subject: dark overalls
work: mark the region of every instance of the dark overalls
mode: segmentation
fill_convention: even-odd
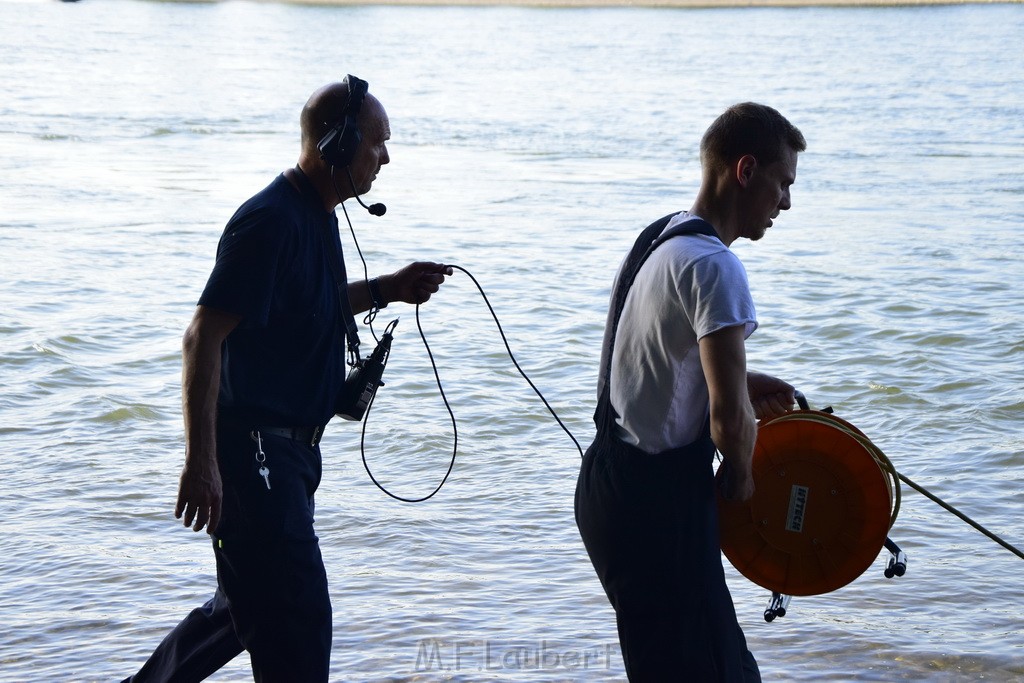
[[[700,438],[691,444],[652,455],[624,442],[614,434],[616,414],[610,403],[611,356],[617,327],[629,288],[644,261],[663,241],[679,235],[698,233],[718,237],[705,221],[691,220],[661,235],[672,215],[654,222],[641,234],[626,260],[613,299],[612,333],[608,336],[604,382],[595,416],[597,436],[583,458],[575,495],[576,522],[589,555],[616,615],[619,638],[627,675],[633,683],[680,681],[761,681],[757,666],[746,645],[725,580],[721,559],[712,462],[716,448],[710,437],[710,423],[706,421]]]

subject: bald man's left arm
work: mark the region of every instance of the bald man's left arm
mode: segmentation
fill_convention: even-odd
[[[400,302],[415,304],[425,303],[438,290],[445,280],[445,276],[453,274],[452,267],[432,262],[414,262],[392,273],[377,278],[380,292],[385,304]],[[370,309],[372,302],[370,290],[365,280],[352,282],[348,284],[350,302],[354,312],[361,313]]]

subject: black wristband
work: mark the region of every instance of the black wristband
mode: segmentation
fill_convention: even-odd
[[[380,287],[379,278],[375,277],[367,281],[367,285],[371,296],[373,307],[379,310],[387,307],[388,303],[384,298]]]

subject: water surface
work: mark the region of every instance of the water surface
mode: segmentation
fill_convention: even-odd
[[[600,339],[612,273],[639,229],[664,213],[689,206],[699,178],[696,150],[703,129],[726,105],[751,98],[780,108],[807,136],[791,209],[760,243],[735,246],[748,268],[762,326],[747,345],[752,367],[782,376],[865,431],[906,473],[1021,547],[1024,473],[1024,310],[1019,235],[1024,223],[1024,6],[868,9],[724,9],[720,10],[316,7],[245,3],[189,4],[91,0],[79,3],[0,3],[0,380],[1,512],[5,527],[0,553],[0,680],[107,681],[134,671],[170,627],[213,592],[213,562],[205,538],[177,525],[171,514],[182,457],[179,399],[180,338],[212,264],[218,234],[233,210],[297,157],[299,108],[315,87],[351,72],[368,80],[392,117],[392,159],[370,196],[390,208],[380,221],[354,207],[353,220],[372,272],[386,272],[418,257],[461,264],[484,284],[519,360],[580,440],[589,442]],[[459,275],[420,313],[459,423],[459,459],[449,483],[429,504],[395,503],[372,486],[359,461],[359,433],[351,425],[333,424],[323,445],[327,465],[316,511],[335,612],[334,677],[340,681],[622,681],[613,617],[578,539],[570,508],[579,454],[511,367],[485,306],[467,277]],[[883,557],[854,583],[830,595],[794,600],[787,618],[765,625],[766,593],[727,568],[737,610],[766,680],[1004,680],[1024,677],[1021,561],[914,492],[907,492],[893,535],[911,556],[906,577],[886,581]],[[365,448],[376,475],[404,495],[423,495],[443,476],[453,438],[408,306],[384,311],[401,317],[385,390],[370,417]],[[249,663],[241,656],[213,680],[247,680]]]

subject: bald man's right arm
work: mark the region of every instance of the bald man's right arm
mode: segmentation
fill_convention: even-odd
[[[241,316],[199,305],[183,338],[182,389],[183,414],[185,431],[185,462],[181,476],[175,515],[197,532],[206,527],[209,533],[215,532],[219,520],[222,498],[222,485],[217,461],[216,444],[216,424],[221,366],[221,348],[228,335],[241,322]]]

